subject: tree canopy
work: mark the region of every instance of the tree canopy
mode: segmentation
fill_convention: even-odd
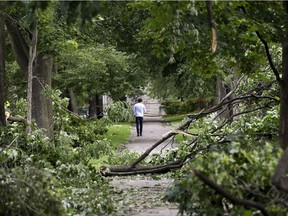
[[[101,138],[114,118],[90,119],[77,115],[77,108],[88,105],[90,113],[98,113],[102,95],[107,95],[116,103],[107,109],[116,119],[131,120],[130,105],[118,101],[127,96],[132,98],[138,96],[142,90],[148,90],[150,94],[162,101],[199,99],[206,102],[206,107],[200,113],[187,115],[188,119],[173,132],[167,134],[144,153],[127,164],[125,159],[117,161],[126,165],[112,163],[101,170],[102,175],[130,175],[140,173],[162,173],[180,169],[179,181],[166,196],[167,201],[180,203],[179,212],[211,214],[211,209],[207,209],[208,205],[213,207],[213,212],[247,215],[253,215],[260,211],[262,215],[283,215],[287,210],[288,174],[288,30],[288,2],[245,1],[49,1],[0,2],[0,180],[5,183],[1,192],[0,213],[4,215],[17,215],[34,213],[55,215],[76,214],[107,214],[113,211],[108,183],[100,175],[89,163],[91,158],[116,157],[108,140]],[[165,164],[147,164],[138,166],[157,145],[177,134],[185,135],[189,139],[180,144],[177,152],[170,152],[166,158],[157,158]],[[70,185],[79,197],[69,198]],[[91,188],[99,193],[93,202]],[[94,180],[104,185],[102,189],[95,185]],[[53,208],[47,209],[47,202],[53,204]],[[20,202],[18,197],[24,197],[25,203]],[[118,119],[115,114],[120,113]]]

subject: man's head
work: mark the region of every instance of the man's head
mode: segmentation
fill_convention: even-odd
[[[139,98],[138,101],[139,103],[142,102],[142,98]]]

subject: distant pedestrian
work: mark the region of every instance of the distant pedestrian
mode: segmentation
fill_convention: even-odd
[[[139,98],[137,103],[133,106],[133,113],[136,119],[136,126],[137,132],[137,136],[142,136],[143,125],[143,121],[144,113],[146,112],[146,108],[144,104],[143,105],[142,100],[143,99]]]

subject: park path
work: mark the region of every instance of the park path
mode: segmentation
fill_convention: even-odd
[[[178,209],[176,205],[161,200],[165,192],[173,183],[173,179],[164,177],[161,175],[154,177],[148,175],[144,176],[137,175],[139,176],[117,177],[113,177],[110,182],[116,189],[119,193],[119,197],[114,197],[122,206],[120,211],[115,215],[136,216],[176,216],[178,213]],[[131,133],[125,149],[133,152],[143,153],[145,151],[162,137],[162,135],[172,130],[172,127],[164,122],[161,117],[149,117],[145,116],[143,126],[143,136],[139,137],[136,136],[136,130],[135,125],[132,126]],[[177,148],[177,144],[168,141],[163,143],[149,154],[164,152],[167,148]],[[120,199],[122,195],[123,200]]]

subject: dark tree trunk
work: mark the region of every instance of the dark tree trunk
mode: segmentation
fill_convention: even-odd
[[[280,144],[281,148],[285,150],[285,151],[283,155],[279,161],[277,165],[276,170],[272,179],[273,184],[278,188],[288,193],[288,175],[287,177],[288,171],[288,147],[287,149],[288,143],[288,60],[287,62],[288,56],[288,33],[287,31],[282,47],[282,79],[280,85],[281,89],[280,96]],[[284,2],[284,6],[285,4],[288,6],[288,2]]]
[[[288,32],[287,35],[283,44],[282,51],[282,78],[281,86],[280,99],[280,144],[282,149],[286,149],[288,146]]]
[[[96,107],[97,115],[100,115],[98,114],[103,112],[103,100],[102,96],[96,95],[96,100],[97,102]]]
[[[76,98],[74,92],[72,88],[69,88],[65,91],[67,91],[67,94],[69,98],[69,102],[68,109],[72,112],[77,113],[77,103]]]
[[[217,77],[217,82],[216,86],[217,96],[218,103],[220,103],[227,94],[232,90],[231,86],[233,86],[232,81],[228,84],[226,84],[218,78]],[[218,112],[220,119],[226,119],[224,118],[231,119],[228,121],[232,122],[233,120],[233,115],[235,110],[234,109],[232,105],[228,104],[227,107],[223,107],[223,109]],[[230,100],[233,99],[233,95],[230,95],[230,96],[226,98],[226,100]],[[230,117],[232,118],[229,118]]]
[[[220,103],[221,101],[227,94],[226,90],[225,85],[220,78],[217,77],[216,87],[217,97],[217,103]],[[219,111],[219,117],[222,119],[226,118],[229,114],[227,111]]]
[[[4,126],[6,125],[5,110],[5,105],[4,84],[5,65],[5,42],[6,34],[5,30],[4,17],[2,13],[3,9],[3,2],[0,2],[0,44],[0,127]]]
[[[33,68],[34,78],[33,76],[32,93],[32,118],[35,119],[36,123],[38,127],[44,129],[47,136],[52,140],[53,138],[53,126],[52,105],[51,100],[43,94],[43,89],[46,87],[51,87],[52,65],[53,61],[51,56],[46,56],[40,55],[35,58],[35,64]],[[29,50],[29,46],[28,46],[24,36],[20,30],[20,27],[10,18],[6,18],[5,23],[7,28],[12,42],[13,52],[17,63],[25,74],[27,78],[28,76]]]
[[[100,97],[97,93],[95,96],[91,97],[91,99],[89,101],[89,118],[97,118],[99,114],[103,112],[103,100],[101,95]]]
[[[38,55],[35,60],[35,64],[33,70],[34,77],[33,81],[32,96],[32,118],[36,120],[38,127],[44,129],[47,136],[52,140],[53,138],[53,121],[52,106],[52,102],[49,97],[44,94],[44,89],[51,86],[52,70],[53,59],[52,56],[44,56]]]
[[[97,98],[95,94],[94,96],[90,98],[89,103],[89,118],[96,118],[97,116]]]
[[[29,58],[28,60],[29,54],[29,48],[26,41],[25,41],[24,37],[20,31],[19,29],[20,27],[15,24],[10,18],[8,18],[4,20],[9,33],[12,43],[12,47],[15,58],[17,63],[26,76],[28,75],[27,70],[28,70],[28,66]]]
[[[216,52],[217,46],[217,34],[215,21],[214,21],[212,8],[211,1],[206,1],[206,7],[208,15],[208,19],[210,27],[211,27],[212,39],[211,52],[214,53]]]
[[[277,165],[276,170],[272,178],[272,181],[273,185],[274,185],[281,190],[282,190],[288,193],[288,175],[287,177],[288,169],[288,149],[287,147],[283,155],[279,161]]]

